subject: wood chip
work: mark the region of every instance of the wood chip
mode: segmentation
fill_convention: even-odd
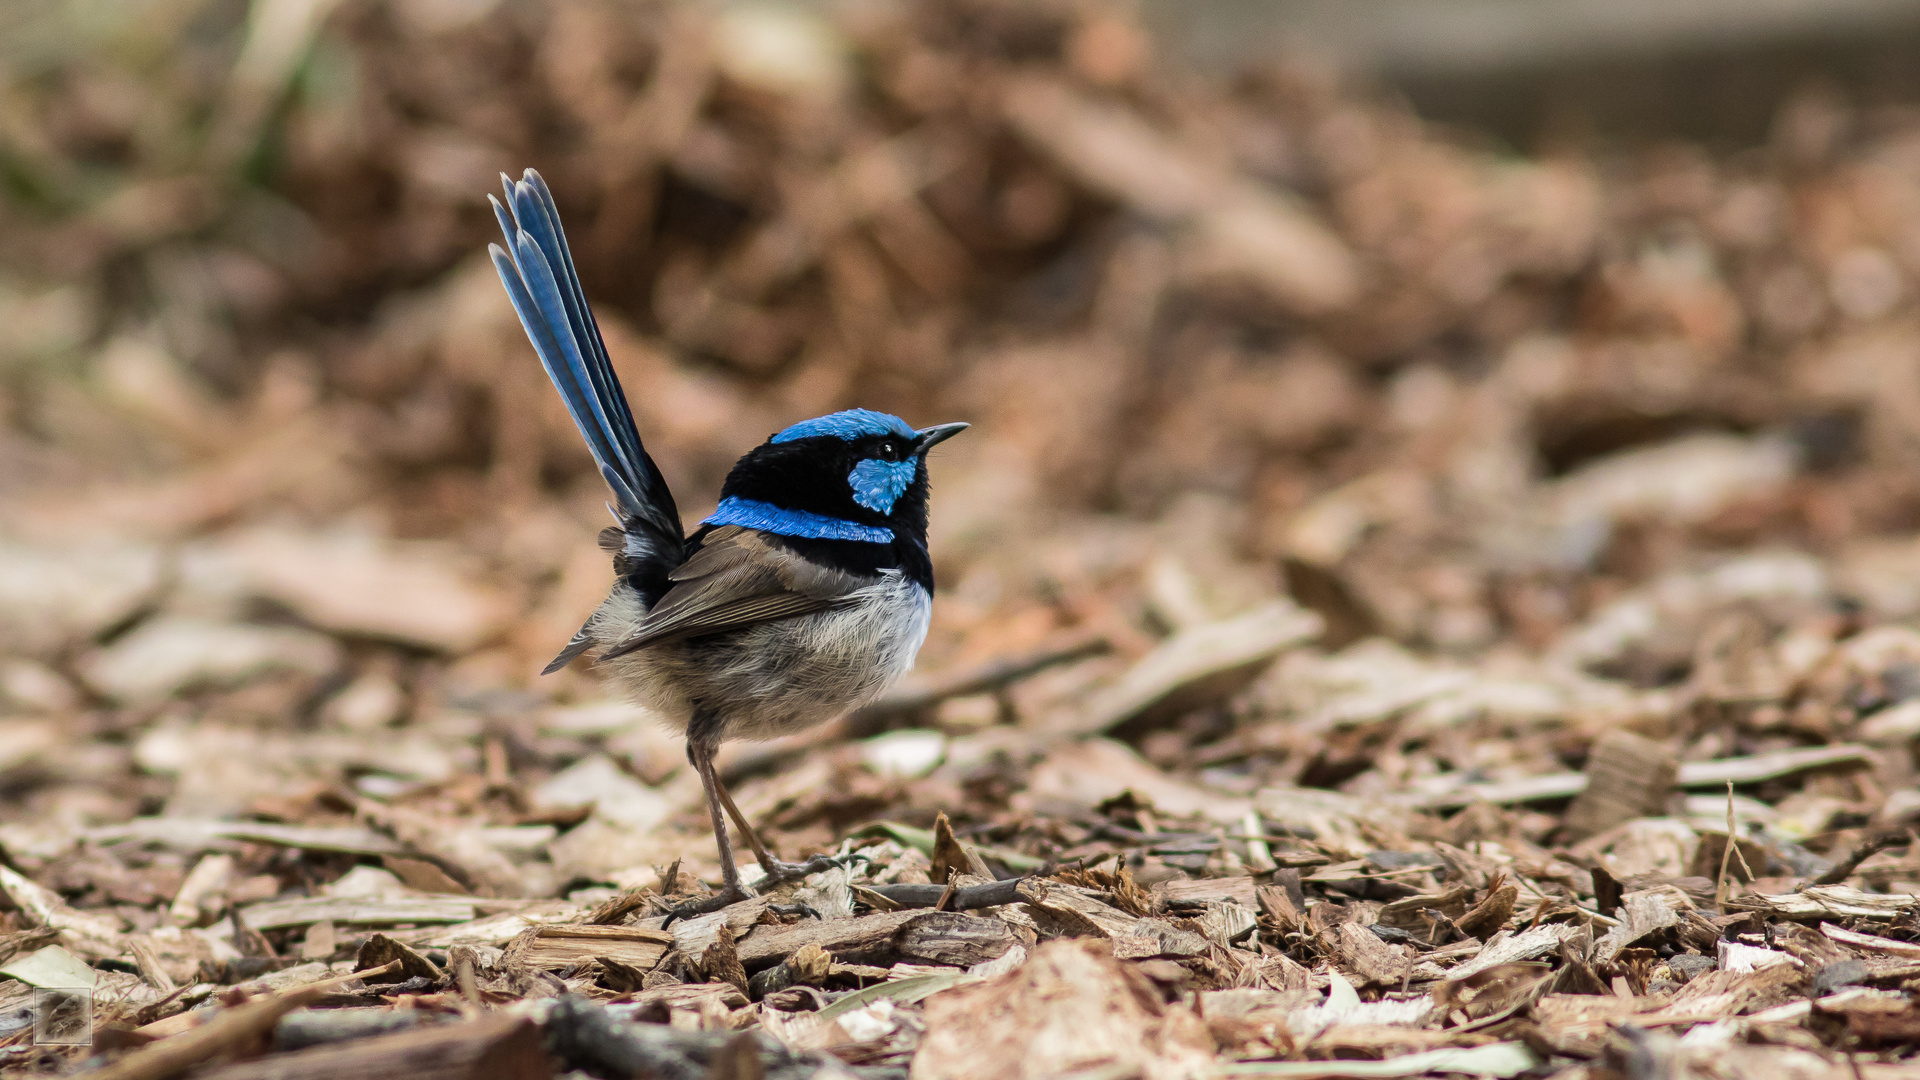
[[[1001,978],[936,994],[925,1001],[926,1032],[915,1059],[915,1072],[952,1080],[1046,1080],[1101,1068],[1105,1075],[1133,1075],[1155,1080],[1197,1076],[1212,1066],[1214,1044],[1204,1022],[1188,1008],[1159,1008],[1160,992],[1130,965],[1115,960],[1097,943],[1060,939],[1041,944],[1023,967]]]
[[[406,945],[383,934],[375,933],[368,936],[355,955],[355,972],[365,972],[376,969],[389,972],[383,976],[366,976],[367,982],[382,981],[399,982],[415,977],[438,981],[443,973],[433,962]],[[397,962],[398,968],[392,969]]]
[[[46,889],[7,866],[0,865],[0,891],[29,927],[44,927],[58,932],[62,943],[68,950],[86,959],[104,959],[118,957],[124,950],[124,937],[120,920],[90,912],[76,911],[50,890]]]
[[[724,924],[716,927],[714,940],[700,956],[700,967],[710,978],[729,984],[745,995],[748,991],[747,974],[739,959],[732,931]]]
[[[1339,955],[1345,969],[1353,972],[1365,981],[1360,985],[1399,986],[1408,975],[1410,964],[1407,954],[1399,947],[1388,944],[1368,929],[1349,922],[1337,927]]]
[[[385,926],[407,923],[464,923],[474,920],[475,908],[471,900],[452,898],[401,898],[386,900],[363,900],[323,897],[281,901],[265,901],[240,909],[246,925],[256,930],[267,930],[307,925],[324,920],[340,925]]]
[[[1604,733],[1593,745],[1584,774],[1588,782],[1568,810],[1563,822],[1575,840],[1603,832],[1626,821],[1663,813],[1678,772],[1678,754],[1668,746],[1625,731],[1615,730]]]
[[[1655,932],[1679,924],[1679,916],[1662,893],[1650,891],[1637,891],[1624,894],[1620,921],[1595,943],[1591,959],[1597,964],[1611,963],[1621,951]]]
[[[1793,919],[1854,918],[1873,920],[1887,920],[1920,903],[1920,896],[1912,894],[1878,894],[1838,885],[1832,886],[1809,886],[1798,892],[1760,897],[1774,913]]]
[[[1456,921],[1456,925],[1461,932],[1473,937],[1486,938],[1505,927],[1512,915],[1518,896],[1518,888],[1511,884],[1502,884],[1490,890],[1487,896]]]
[[[934,911],[922,913],[902,925],[894,934],[893,947],[899,958],[905,961],[945,965],[966,968],[998,958],[1017,945],[1018,941],[1008,925],[996,918],[958,913]]]
[[[931,856],[932,868],[929,872],[934,884],[941,885],[949,883],[955,874],[965,874],[974,878],[993,880],[994,876],[976,851],[958,841],[945,813],[937,814],[934,829],[934,842]]]
[[[1157,908],[1178,904],[1204,904],[1211,901],[1228,900],[1253,908],[1258,906],[1254,879],[1248,875],[1216,878],[1178,879],[1156,884],[1150,891]]]
[[[1475,957],[1449,970],[1445,977],[1447,981],[1461,981],[1496,965],[1540,958],[1556,953],[1561,943],[1574,937],[1580,932],[1578,927],[1562,924],[1543,924],[1516,934],[1503,931],[1490,939]]]
[[[908,909],[823,922],[809,921],[783,927],[760,927],[738,944],[740,960],[749,972],[778,963],[808,944],[817,945],[845,963],[891,962],[893,951],[893,935],[899,928],[924,912]]]
[[[1075,936],[1109,937],[1131,933],[1138,918],[1094,898],[1076,887],[1055,884],[1035,888],[1027,893],[1028,903],[1062,922],[1062,932]]]
[[[140,839],[188,851],[200,850],[229,841],[243,841],[310,850],[369,856],[404,854],[405,846],[392,838],[369,829],[352,827],[311,827],[252,822],[230,822],[188,818],[158,818],[138,818],[124,824],[90,829],[86,835],[98,843],[112,843],[129,839]]]
[[[1822,768],[1872,765],[1877,759],[1872,747],[1844,744],[1783,751],[1747,757],[1680,763],[1676,775],[1677,785],[1687,788],[1722,788],[1730,781],[1738,785],[1754,783]],[[1587,788],[1587,777],[1580,773],[1556,773],[1499,783],[1469,784],[1419,799],[1420,806],[1438,810],[1462,808],[1478,801],[1494,803],[1527,803],[1572,798]]]
[[[1819,927],[1819,932],[1832,940],[1857,949],[1885,955],[1916,959],[1920,959],[1920,943],[1906,942],[1849,930],[1835,924],[1822,922]]]
[[[1322,627],[1318,616],[1292,604],[1276,604],[1227,621],[1190,628],[1167,640],[1127,672],[1120,681],[1088,703],[1085,715],[1070,728],[1076,734],[1104,733],[1131,721],[1148,722],[1153,716],[1183,714],[1232,694],[1242,687],[1280,652],[1313,639]]]
[[[673,935],[661,931],[625,926],[618,927],[575,924],[533,927],[523,932],[508,945],[503,961],[545,970],[558,970],[589,960],[608,958],[641,970],[652,970],[673,946]]]

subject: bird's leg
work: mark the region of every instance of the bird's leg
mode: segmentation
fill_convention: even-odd
[[[717,793],[720,803],[753,852],[757,861],[763,870],[777,862],[749,824],[731,797],[716,772],[712,780],[712,788]]]
[[[678,906],[668,915],[667,921],[711,912],[748,898],[733,856],[721,801],[726,798],[729,809],[731,803],[720,786],[712,761],[714,748],[701,740],[689,740],[688,756],[703,782],[721,866],[722,889],[712,897]]]
[[[716,772],[712,771],[708,782],[710,791],[717,793],[720,802],[752,850],[765,877],[758,883],[762,888],[794,880],[841,865],[839,861],[829,856],[817,855],[801,863],[787,863],[774,858],[734,802]]]

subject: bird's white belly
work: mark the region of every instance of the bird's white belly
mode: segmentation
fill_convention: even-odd
[[[812,726],[871,701],[911,669],[928,631],[932,599],[925,589],[893,569],[833,610],[764,624],[721,639],[697,639],[652,645],[608,663],[619,683],[676,727],[685,728],[698,712],[717,717],[726,738],[773,738]],[[645,613],[629,590],[624,611],[614,611],[615,597],[602,610],[612,634],[597,635],[602,640],[618,640],[619,623],[636,623]]]

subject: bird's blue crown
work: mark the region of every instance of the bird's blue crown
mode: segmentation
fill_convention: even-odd
[[[849,441],[869,436],[896,435],[911,441],[917,433],[899,417],[863,408],[856,408],[837,412],[797,423],[774,435],[770,441],[777,444],[813,437],[832,437]]]

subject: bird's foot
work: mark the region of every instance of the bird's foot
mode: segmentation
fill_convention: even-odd
[[[763,891],[767,888],[799,880],[813,874],[845,866],[844,860],[828,855],[815,855],[803,862],[789,863],[776,860],[770,860],[761,864],[764,876],[756,883],[756,887]]]
[[[684,920],[695,916],[707,914],[750,898],[748,893],[737,884],[706,898],[677,905],[669,910],[662,924],[663,928],[669,926],[676,920]]]

